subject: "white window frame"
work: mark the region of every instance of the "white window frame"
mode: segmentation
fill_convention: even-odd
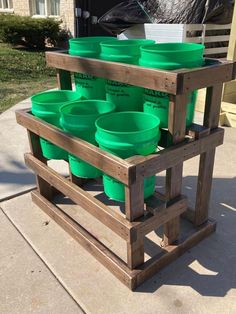
[[[33,0],[32,3],[32,15],[33,13],[32,17],[37,18],[48,18],[46,17],[58,18],[61,16],[59,15],[51,15],[50,12],[50,4],[51,6],[50,1],[52,0],[45,0],[45,15],[42,15],[36,14],[36,0]]]
[[[13,1],[11,0],[7,0],[8,4],[8,8],[4,8],[4,1],[2,0],[0,0],[0,2],[2,6],[2,8],[0,8],[0,12],[7,13],[14,13],[13,5]]]

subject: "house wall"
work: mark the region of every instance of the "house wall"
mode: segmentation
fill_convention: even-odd
[[[74,7],[74,0],[61,0],[60,3],[60,17],[62,21],[62,27],[69,31],[73,37],[75,33],[75,28]],[[33,15],[32,2],[32,0],[13,0],[13,6],[14,14],[16,14],[24,16],[29,16]]]
[[[70,31],[71,35],[74,36],[75,34],[75,26],[74,7],[74,0],[61,0],[60,5],[60,15],[63,22],[62,25],[66,30]]]
[[[14,13],[20,15],[24,16],[31,15],[29,3],[29,0],[13,0],[13,7]]]

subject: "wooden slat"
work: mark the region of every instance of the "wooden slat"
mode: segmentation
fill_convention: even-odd
[[[210,199],[213,172],[215,153],[215,146],[209,146],[210,149],[206,152],[200,155],[197,192],[196,202],[195,217],[195,225],[200,225],[207,221],[208,217],[208,211]],[[220,112],[221,108],[221,101],[223,85],[222,83],[219,83],[207,89],[206,102],[205,106],[204,119],[204,126],[211,129],[217,128],[219,121]]]
[[[223,142],[224,130],[220,128],[218,128],[210,132],[209,136],[201,138],[197,140],[185,140],[185,142],[176,145],[161,151],[159,153],[146,156],[136,156],[127,159],[128,162],[136,166],[136,167],[141,174],[146,177],[153,175],[169,168],[179,163],[180,162],[185,161],[198,155],[208,151],[212,147],[220,146]]]
[[[169,71],[158,70],[145,68],[137,66],[114,62],[110,62],[101,60],[84,58],[69,55],[64,53],[54,52],[46,52],[46,57],[47,65],[53,67],[73,72],[78,72],[92,75],[133,85],[161,91],[173,94],[177,94],[177,89],[176,84],[177,74]]]
[[[104,151],[93,145],[74,136],[67,134],[58,128],[39,119],[30,114],[23,110],[19,110],[21,111],[16,111],[16,118],[18,123],[26,128],[32,132],[40,136],[61,147],[72,154],[84,160],[120,181],[125,184],[128,184],[134,180],[135,173],[130,173],[129,169],[132,165],[122,159]]]
[[[219,24],[206,24],[206,31],[211,30],[226,30],[231,29],[232,24],[221,24],[223,25]]]
[[[178,80],[179,92],[182,93],[193,91],[197,89],[201,89],[202,88],[211,86],[215,84],[231,81],[233,77],[233,62],[223,62],[218,60],[218,65],[215,61],[210,65],[200,68],[190,70],[188,69],[178,70],[175,71],[179,73]]]
[[[217,36],[205,36],[204,41],[206,43],[216,42],[220,42],[229,41],[230,37],[229,35],[219,35]],[[224,47],[227,49],[228,49],[228,47]]]
[[[117,81],[169,93],[174,95],[209,86],[217,82],[223,82],[230,81],[232,77],[232,70],[233,66],[232,62],[222,62],[218,59],[218,65],[201,67],[202,68],[193,69],[170,71],[166,71],[125,64],[94,59],[83,58],[62,53],[56,52],[46,52],[46,58],[48,66],[56,67],[56,68],[69,71],[84,73]]]
[[[203,43],[221,42],[228,42],[230,38],[230,36],[228,35],[220,35],[216,36],[205,36],[204,39],[200,36],[194,37],[188,37],[186,38],[186,42]],[[226,47],[224,48],[228,49],[228,47]],[[211,47],[210,49],[212,49]]]
[[[211,193],[212,179],[214,163],[215,155],[215,149],[211,149],[211,150],[205,153],[201,154],[200,158],[198,178],[197,193],[195,209],[195,219],[194,223],[197,227],[207,221],[208,217],[208,213]]]
[[[211,129],[219,127],[218,126],[221,107],[221,101],[222,97],[223,85],[222,83],[219,83],[207,88],[206,99],[204,117],[204,126]]]
[[[181,196],[166,207],[167,208],[162,208],[154,215],[149,214],[143,218],[139,220],[140,224],[135,227],[138,233],[145,235],[155,230],[170,220],[178,216],[184,212],[187,208],[187,198],[183,196]]]
[[[232,22],[232,26],[230,36],[229,47],[227,56],[227,60],[232,60],[236,61],[236,6],[234,6],[234,10]]]
[[[174,145],[184,140],[185,136],[186,124],[186,117],[188,98],[189,100],[188,94],[184,94],[182,95],[178,95],[176,96],[170,95],[169,111],[168,122],[168,130],[172,137],[172,141]]]
[[[137,176],[135,182],[129,186],[125,186],[125,206],[126,218],[131,222],[141,217],[143,217],[144,213],[144,180],[142,176]],[[129,269],[133,269],[144,263],[144,238],[141,234],[135,243],[127,243],[127,262]]]
[[[223,53],[227,53],[228,49],[228,47],[217,47],[213,48],[207,48],[204,50],[204,54],[207,55],[218,54]]]
[[[135,183],[125,187],[125,208],[126,216],[129,221],[133,221],[138,218],[143,216],[144,214],[144,195],[143,190],[144,192],[144,181],[142,177],[138,177]]]
[[[137,239],[137,241],[132,243],[127,242],[127,264],[129,268],[129,269],[133,270],[133,269],[137,268],[144,263],[144,238],[141,234]]]
[[[29,131],[27,131],[29,142],[30,149],[33,155],[39,160],[46,165],[47,163],[47,159],[43,157],[40,143],[40,139],[39,136]],[[43,196],[49,200],[50,200],[53,198],[54,190],[52,186],[46,181],[41,177],[38,175],[36,175],[36,181],[37,187],[39,191]]]
[[[131,242],[131,233],[132,225],[124,218],[109,207],[105,205],[87,192],[83,190],[57,173],[57,172],[45,165],[30,154],[25,154],[25,160],[26,164],[46,181],[55,187],[65,195],[69,197],[73,201],[78,204],[82,207],[88,212],[108,227],[110,228],[117,234],[124,239]]]
[[[151,277],[163,268],[182,255],[188,250],[197,244],[216,230],[216,223],[212,221],[209,221],[200,228],[193,234],[189,236],[184,239],[177,245],[170,246],[165,248],[165,252],[161,253],[147,261],[144,265],[140,267],[140,271],[137,274],[137,278],[136,285],[138,286]]]
[[[172,137],[173,144],[177,144],[185,139],[186,123],[186,117],[188,98],[189,98],[187,93],[180,96],[171,96],[170,99],[169,109],[168,124],[168,130]],[[182,186],[182,182],[183,162],[180,162],[176,165],[170,167],[172,168],[167,168],[166,175],[166,192],[167,200],[171,200],[177,197],[181,194]],[[163,245],[169,245],[175,242],[178,238],[180,230],[180,217],[178,216],[173,219],[169,220],[164,226]]]
[[[57,80],[58,88],[62,90],[72,90],[72,86],[71,75],[69,71],[65,71],[65,70],[58,69],[57,72]]]
[[[76,240],[85,249],[91,254],[120,280],[124,284],[131,289],[135,288],[133,287],[132,273],[122,260],[111,252],[111,251],[96,239],[86,230],[53,204],[48,201],[37,192],[32,192],[32,198],[33,202],[37,205],[58,224]]]
[[[195,139],[199,139],[205,136],[209,135],[210,131],[210,128],[205,127],[194,123],[188,128],[188,135]]]
[[[163,200],[163,195],[160,199],[157,195],[157,191],[154,195],[145,200],[146,207],[146,211],[152,214],[153,215],[155,215],[159,213],[159,211],[166,208],[166,200]]]

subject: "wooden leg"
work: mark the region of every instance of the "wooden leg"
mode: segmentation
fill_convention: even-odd
[[[71,75],[69,71],[65,71],[65,70],[58,69],[57,72],[57,78],[58,88],[64,90],[72,90],[72,86]]]
[[[47,164],[47,159],[43,157],[39,139],[40,139],[39,136],[29,131],[27,131],[28,133],[29,142],[31,151],[33,155],[44,163]],[[55,191],[53,187],[46,181],[38,175],[36,175],[36,180],[37,186],[39,193],[47,199],[50,200],[52,199]]]
[[[127,242],[127,264],[130,269],[133,269],[139,266],[144,263],[144,237],[140,237],[136,242],[132,243]]]
[[[185,136],[186,122],[186,110],[188,98],[188,95],[184,94],[185,95],[170,96],[169,115],[169,124],[168,128],[171,135],[173,139],[173,143],[175,144],[184,140]],[[182,179],[183,163],[181,163],[167,170],[166,175],[166,190],[167,200],[169,201],[175,198],[181,194],[182,184]],[[164,233],[162,245],[165,246],[172,244],[178,240],[180,225],[180,217],[176,217],[164,225]]]
[[[219,83],[207,88],[206,99],[205,109],[204,116],[204,127],[206,127],[212,129],[218,127],[220,115],[221,107],[221,103],[223,87],[223,83]]]
[[[202,224],[208,220],[208,215],[211,189],[214,163],[215,153],[215,148],[209,150],[209,151],[200,155],[199,171],[198,178],[197,195],[196,200],[194,225],[198,226]],[[220,111],[221,109],[221,100],[223,87],[223,83],[219,83],[207,88],[206,100],[204,116],[204,127],[211,129],[218,127]]]
[[[166,183],[167,199],[170,200],[176,197],[181,194],[182,184],[182,178],[183,164],[180,164],[176,166],[167,170],[166,175]],[[165,246],[172,244],[178,240],[179,233],[180,227],[180,221],[179,217],[176,217],[164,225],[164,236],[163,240],[162,245]]]
[[[210,195],[212,183],[212,179],[214,162],[215,153],[215,149],[213,149],[201,155],[200,160],[199,172],[198,177],[197,195],[196,202],[195,218],[194,222],[197,227],[198,226],[204,223],[208,220],[208,211],[210,199]]]
[[[129,221],[133,221],[138,218],[144,216],[144,182],[143,177],[138,177],[134,184],[125,187],[125,203],[126,217]],[[132,269],[144,263],[144,236],[140,236],[136,241],[131,243],[127,242],[127,263],[129,268]]]

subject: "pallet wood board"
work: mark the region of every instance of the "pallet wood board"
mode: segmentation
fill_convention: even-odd
[[[166,71],[138,66],[114,62],[110,62],[101,60],[84,58],[70,55],[64,52],[46,52],[46,57],[47,65],[55,68],[73,72],[85,73],[99,77],[117,81],[128,84],[147,88],[164,92],[175,95],[191,91],[213,85],[214,83],[232,81],[234,62],[227,62],[215,59],[210,60],[210,64],[206,58],[206,65],[200,68],[194,69],[183,69],[172,71]]]

